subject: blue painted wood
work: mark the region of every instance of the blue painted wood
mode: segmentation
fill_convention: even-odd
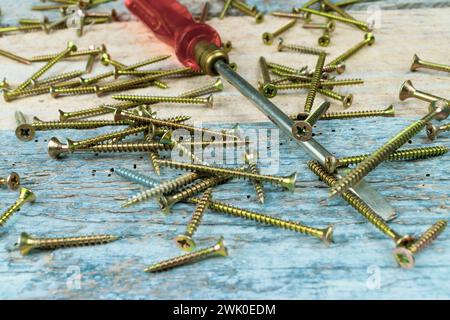
[[[80,139],[110,130],[106,128],[87,132],[71,131],[39,132],[35,142],[21,143],[9,132],[1,131],[0,173],[16,170],[23,179],[23,185],[36,192],[38,199],[35,204],[26,206],[10,220],[0,236],[0,299],[25,298],[154,299],[252,299],[275,298],[298,299],[340,299],[363,298],[386,299],[415,298],[449,298],[450,288],[447,276],[450,265],[450,238],[448,230],[428,249],[417,257],[417,267],[411,271],[397,268],[391,253],[393,243],[368,223],[339,198],[327,199],[327,188],[306,169],[307,155],[293,142],[280,139],[280,174],[300,172],[295,193],[284,192],[277,187],[267,185],[266,205],[258,205],[251,183],[236,180],[214,189],[214,198],[235,205],[318,227],[335,224],[335,243],[327,247],[315,238],[208,211],[196,235],[198,246],[209,246],[222,234],[225,238],[231,255],[226,258],[216,258],[160,274],[147,274],[142,270],[151,263],[180,254],[172,239],[184,230],[195,206],[184,204],[177,205],[171,215],[163,215],[154,201],[126,209],[120,208],[121,202],[143,188],[111,173],[110,168],[121,166],[152,175],[150,164],[145,154],[102,154],[98,155],[74,154],[57,162],[46,155],[46,141],[53,136]],[[438,219],[448,219],[449,206],[449,154],[442,157],[423,161],[385,163],[367,177],[369,181],[388,198],[400,215],[391,225],[401,233],[419,234]],[[355,151],[370,152],[414,119],[405,118],[321,122],[317,128],[317,139],[340,156],[353,155]],[[50,252],[37,252],[23,258],[12,246],[21,231],[44,236],[59,236],[75,234],[110,233],[122,236],[121,240],[102,246],[63,249]],[[1,205],[5,207],[16,200],[17,193],[2,191]],[[429,145],[422,131],[412,142],[411,146]],[[240,124],[245,128],[274,128],[270,123]],[[180,173],[163,167],[162,178],[166,179]],[[449,135],[443,135],[435,144],[449,145]]]

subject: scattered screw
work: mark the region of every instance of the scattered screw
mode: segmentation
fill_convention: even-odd
[[[8,187],[8,189],[12,191],[17,190],[20,186],[20,179],[19,175],[15,172],[11,172],[6,178],[0,178],[0,185],[4,185]]]
[[[286,51],[292,51],[301,53],[314,55],[318,55],[324,51],[316,48],[315,48],[298,45],[290,44],[285,44],[283,39],[279,37],[278,42],[278,50],[279,52]]]
[[[335,100],[341,101],[344,109],[347,109],[352,105],[353,101],[353,96],[352,94],[342,95],[334,91],[322,88],[319,88],[317,91],[321,94],[326,96]]]
[[[450,66],[422,60],[415,54],[413,58],[413,62],[410,69],[411,71],[415,71],[420,68],[430,69],[435,70],[441,71],[448,72],[450,73]]]
[[[19,56],[7,51],[3,50],[0,49],[0,56],[4,56],[5,57],[13,60],[20,63],[27,64],[27,65],[31,64],[31,61],[25,58]]]
[[[328,63],[328,65],[332,65],[346,61],[350,57],[352,56],[359,51],[364,47],[367,45],[370,46],[375,42],[375,38],[373,34],[371,33],[366,33],[363,41],[357,44],[336,58],[332,61]]]
[[[193,98],[177,97],[155,96],[149,96],[127,95],[115,95],[111,97],[116,100],[125,101],[130,101],[144,103],[160,103],[162,102],[166,103],[189,104],[202,104],[209,108],[213,108],[213,96],[211,95],[206,98]]]
[[[427,126],[426,131],[428,136],[430,140],[435,140],[439,133],[444,132],[450,131],[450,124],[448,124],[441,126],[437,127],[430,122],[426,124],[428,125]]]
[[[320,83],[320,79],[326,56],[327,55],[324,52],[320,53],[317,61],[314,73],[311,80],[311,86],[309,89],[304,108],[304,111],[309,113],[311,111],[316,95],[317,90],[319,89]]]
[[[267,45],[271,45],[272,44],[274,39],[278,36],[291,28],[297,23],[297,19],[292,19],[286,24],[272,33],[267,32],[263,33],[262,37],[263,43]]]
[[[333,32],[335,29],[335,25],[334,21],[329,21],[326,23],[309,23],[303,24],[303,26],[302,27],[306,29],[321,29],[326,30],[329,32]]]
[[[225,3],[223,8],[219,16],[219,19],[223,20],[224,19],[226,14],[230,7],[233,0],[225,0]]]
[[[18,200],[3,213],[0,217],[0,227],[5,225],[5,224],[10,217],[17,211],[19,211],[23,204],[27,202],[33,203],[36,199],[36,197],[34,193],[30,190],[22,187],[20,190],[19,196]]]
[[[157,186],[159,185],[159,181],[145,175],[143,175],[131,170],[118,167],[120,168],[114,168],[114,173],[133,182],[140,184],[144,186],[152,188]]]
[[[292,130],[293,136],[297,139],[301,141],[309,141],[312,137],[313,131],[313,127],[320,117],[328,110],[330,106],[330,102],[324,102],[312,112],[308,116],[305,120],[297,121],[293,124]]]
[[[265,96],[270,98],[275,97],[277,93],[277,89],[275,85],[271,83],[270,75],[269,72],[266,60],[263,56],[259,58],[259,63],[262,76],[263,79],[261,83],[259,83],[260,90],[263,94]]]
[[[446,99],[418,90],[414,87],[411,81],[412,80],[408,80],[403,83],[403,84],[400,90],[399,97],[400,100],[403,101],[409,98],[414,98],[431,103],[431,102],[439,100],[443,100],[446,101]]]
[[[341,112],[332,112],[323,114],[318,120],[328,120],[343,119],[362,118],[379,116],[386,117],[391,117],[395,115],[394,107],[391,104],[389,107],[383,110],[373,110],[363,111]],[[291,116],[291,119],[296,120],[301,120],[305,119],[309,115],[306,113],[301,113],[297,115]]]
[[[329,19],[332,20],[343,22],[349,24],[355,25],[356,26],[362,30],[366,31],[370,31],[372,30],[372,26],[365,22],[361,21],[342,17],[332,14],[324,12],[322,12],[308,8],[298,8],[297,10],[301,12],[307,13],[324,17]]]

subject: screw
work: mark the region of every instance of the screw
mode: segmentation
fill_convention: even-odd
[[[34,96],[49,93],[50,91],[50,87],[46,86],[42,87],[40,87],[29,89],[25,89],[20,91],[12,90],[3,90],[3,97],[6,102],[10,102],[24,97]]]
[[[314,73],[311,80],[311,86],[309,89],[306,101],[304,108],[304,111],[309,113],[311,110],[315,99],[316,93],[319,88],[320,84],[320,79],[326,56],[327,55],[323,52],[321,53],[320,53],[317,61]]]
[[[36,87],[40,87],[50,85],[64,81],[70,80],[74,78],[76,78],[84,74],[84,71],[73,71],[71,72],[65,73],[50,77],[43,79],[39,81],[34,81],[33,80],[32,85]]]
[[[20,178],[18,174],[14,172],[12,172],[5,178],[0,178],[0,185],[4,185],[8,187],[8,189],[12,191],[17,190],[20,186]]]
[[[264,19],[264,15],[263,13],[256,10],[256,7],[252,8],[251,8],[243,2],[238,0],[233,0],[231,4],[234,7],[244,13],[255,18],[256,23],[262,23]]]
[[[203,23],[205,23],[206,22],[208,18],[209,10],[210,5],[209,2],[205,2],[202,9],[200,17],[198,21],[198,22]]]
[[[351,94],[346,95],[342,95],[338,93],[331,90],[320,88],[317,91],[321,94],[333,99],[337,100],[342,102],[344,109],[347,109],[352,105],[353,101],[353,95]]]
[[[102,44],[102,45],[98,47],[93,49],[89,48],[88,50],[80,50],[69,53],[65,58],[70,58],[86,56],[95,55],[101,54],[107,51],[106,45]],[[49,54],[45,55],[35,56],[30,59],[31,62],[47,62],[53,59],[59,55],[59,53],[57,54]]]
[[[448,152],[449,148],[442,146],[436,146],[432,147],[415,148],[399,150],[390,155],[387,159],[388,161],[405,160],[412,160],[421,159],[438,156],[442,155]],[[329,173],[335,172],[337,168],[342,167],[346,167],[353,164],[357,164],[361,162],[371,154],[364,154],[356,156],[345,157],[338,159],[334,156],[330,156],[326,157],[325,162],[325,167]]]
[[[263,43],[267,45],[271,45],[272,44],[274,39],[279,35],[283,33],[291,28],[297,23],[297,19],[292,19],[286,24],[272,33],[266,32],[262,34]]]
[[[320,117],[328,110],[330,106],[330,102],[324,102],[317,108],[312,112],[311,112],[305,120],[295,122],[292,127],[292,133],[294,137],[298,140],[303,141],[309,141],[312,137],[313,131],[313,127]]]
[[[40,249],[49,250],[66,247],[73,247],[93,245],[103,244],[111,242],[116,240],[119,238],[117,236],[109,235],[101,235],[79,236],[74,237],[54,238],[35,238],[24,232],[20,236],[17,245],[19,250],[22,255],[27,255],[31,251],[35,249]]]
[[[415,239],[408,235],[402,236],[395,232],[387,223],[387,222],[374,211],[362,200],[351,191],[346,191],[341,194],[342,198],[360,213],[364,217],[372,224],[383,233],[393,240],[396,246],[404,246],[410,243]],[[312,160],[308,162],[308,168],[324,182],[331,187],[339,181],[335,177],[329,174],[324,167],[323,167],[317,162]]]
[[[278,42],[278,50],[279,52],[286,51],[292,51],[307,54],[315,55],[319,55],[319,54],[324,51],[316,48],[315,48],[298,45],[290,44],[285,44],[283,39],[279,37]]]
[[[115,9],[112,9],[110,13],[92,12],[90,12],[86,13],[86,17],[89,18],[108,18],[109,21],[120,21],[119,15]]]
[[[335,29],[335,25],[334,21],[329,21],[326,23],[307,23],[302,26],[303,28],[308,29],[321,29],[326,30],[329,32],[333,32]]]
[[[343,9],[327,0],[323,0],[322,3],[322,4],[331,9],[341,16],[348,19],[355,20],[356,20],[354,17],[349,14],[344,10]],[[366,31],[366,27],[360,26],[358,26],[358,28],[364,31]]]
[[[223,20],[226,14],[230,7],[233,0],[225,0],[225,3],[223,8],[219,16],[219,19],[222,20]]]
[[[29,141],[33,139],[35,135],[35,130],[33,126],[27,123],[25,117],[22,112],[18,111],[15,112],[15,117],[17,125],[18,125],[15,131],[15,134],[18,139],[22,141]]]
[[[31,64],[31,61],[27,59],[14,54],[7,51],[1,50],[0,48],[0,56],[4,56],[5,57],[13,60],[20,63],[27,64],[27,65]]]
[[[158,162],[156,161],[159,159],[159,155],[158,152],[152,151],[151,151],[148,153],[150,161],[155,172],[159,177],[160,175],[160,167]],[[154,127],[152,124],[152,130],[149,130],[149,133],[145,135],[145,138],[147,142],[151,143],[152,141],[153,135],[150,131],[154,131]]]
[[[318,238],[328,244],[334,241],[332,239],[333,235],[333,227],[331,225],[324,229],[319,229],[311,227],[295,222],[284,220],[274,217],[228,205],[227,204],[215,201],[208,201],[208,207],[212,210],[228,214],[238,217],[277,227],[290,230],[304,234],[310,235]],[[188,198],[189,202],[198,204],[200,200],[196,198]]]
[[[189,198],[195,195],[208,189],[223,183],[231,179],[231,176],[227,175],[222,175],[218,176],[208,177],[194,184],[188,186],[182,189],[176,193],[168,196],[160,195],[158,202],[160,206],[161,211],[166,214],[170,213],[173,205],[179,202]]]
[[[73,42],[69,42],[66,49],[56,56],[51,60],[37,72],[34,74],[17,88],[16,91],[20,91],[23,90],[35,81],[40,77],[63,58],[71,52],[73,52],[77,50],[76,46]]]
[[[0,227],[5,225],[6,221],[17,211],[19,211],[23,204],[27,202],[33,203],[36,199],[36,197],[34,193],[30,190],[22,187],[20,190],[18,200],[3,213],[0,217]]]
[[[275,86],[271,82],[270,76],[266,60],[263,56],[259,58],[259,63],[262,76],[263,79],[261,83],[259,83],[260,90],[263,94],[265,96],[271,98],[275,97],[277,93],[277,90]]]
[[[352,56],[360,50],[367,45],[370,46],[375,42],[375,38],[373,34],[371,33],[366,33],[363,41],[357,44],[336,58],[332,61],[327,64],[329,65],[333,65],[342,62],[346,61],[348,58]]]
[[[122,168],[118,167],[120,168],[114,168],[114,173],[133,182],[152,188],[158,186],[160,182],[148,176],[140,174],[134,171],[128,169]]]
[[[421,129],[425,127],[427,122],[428,122],[435,118],[441,120],[447,118],[450,112],[450,107],[447,102],[440,100],[431,103],[430,108],[430,112],[422,118],[414,122],[391,139],[368,157],[344,177],[338,181],[339,182],[332,187],[330,194],[332,196],[338,193],[344,192],[357,183],[372,170],[389,157],[394,152],[407,142],[411,138],[418,133]]]
[[[103,65],[106,66],[112,65],[113,66],[120,69],[124,67],[124,64],[121,63],[115,60],[112,60],[109,54],[107,53],[103,53],[101,56],[101,60],[100,60]]]
[[[122,207],[127,207],[146,200],[156,196],[169,193],[198,179],[202,176],[197,173],[188,173],[177,178],[160,184],[161,185],[156,185],[152,187],[154,189],[145,190],[130,198],[124,203],[123,202]]]
[[[268,67],[271,69],[276,70],[282,72],[291,73],[296,74],[296,73],[300,74],[304,74],[304,71],[308,68],[306,67],[300,70],[287,66],[275,63],[269,62],[267,62]]]
[[[281,17],[295,19],[299,19],[307,21],[309,21],[309,19],[306,19],[306,16],[301,14],[293,13],[282,12],[274,11],[276,12],[271,12],[271,15],[278,17]]]
[[[332,20],[343,22],[349,24],[355,25],[356,26],[362,30],[366,31],[370,31],[372,30],[372,26],[365,22],[353,19],[350,19],[338,16],[330,13],[322,12],[308,8],[298,8],[297,10],[304,13],[316,15],[324,17],[329,19]]]
[[[276,85],[276,90],[289,90],[298,89],[311,88],[312,84],[311,83],[311,79],[305,76],[299,75],[292,75],[286,74],[286,78],[298,80],[303,81],[309,81],[307,82],[294,83],[280,84]],[[365,83],[362,79],[343,79],[341,80],[320,80],[319,85],[321,87],[329,87],[340,86],[357,85]],[[339,100],[341,99],[339,96]]]
[[[204,249],[167,260],[152,265],[144,270],[146,272],[158,272],[167,270],[175,267],[184,265],[196,261],[205,259],[214,255],[228,256],[228,252],[223,241],[222,236],[217,243],[217,244],[212,247]]]
[[[190,98],[178,97],[156,96],[150,96],[128,95],[115,95],[111,97],[116,100],[125,101],[130,101],[144,103],[159,103],[163,102],[166,103],[189,104],[203,104],[207,107],[212,108],[213,106],[213,97],[214,96],[210,95],[206,98]]]
[[[18,31],[29,31],[42,30],[44,27],[44,25],[27,25],[23,26],[19,26],[5,27],[0,27],[0,36],[1,36],[6,33]]]
[[[438,135],[439,133],[443,132],[450,131],[450,124],[442,125],[444,126],[437,127],[430,122],[428,123],[427,124],[427,130],[426,128],[427,136],[428,136],[430,140],[434,140]]]
[[[104,104],[96,107],[71,112],[66,112],[59,110],[60,117],[60,121],[64,122],[70,119],[76,119],[96,116],[106,114],[112,112],[112,111],[104,108]],[[121,108],[125,110],[135,107],[139,105],[139,103],[131,102],[122,102],[124,103],[119,103],[108,105],[114,108]]]
[[[383,110],[372,110],[364,111],[342,112],[332,112],[323,114],[318,120],[328,120],[343,119],[360,118],[380,116],[385,117],[391,117],[395,115],[394,107],[391,104],[389,107]],[[301,114],[291,116],[291,119],[296,120],[301,120],[305,119],[309,115],[306,113],[299,113]]]
[[[192,217],[187,226],[185,233],[177,236],[174,240],[178,247],[185,251],[189,252],[194,250],[196,246],[195,242],[192,238],[201,222],[203,216],[206,208],[208,204],[212,197],[212,188],[208,188],[204,193],[201,199],[198,201],[196,209]]]
[[[50,87],[50,93],[53,98],[57,98],[63,96],[81,95],[86,94],[91,94],[96,93],[99,91],[99,87],[95,85],[96,86],[90,86],[71,88],[56,88],[53,86]]]
[[[249,171],[254,174],[260,174],[260,172],[255,161],[254,160],[254,155],[252,154],[247,153],[243,156],[245,156],[245,162],[247,163]],[[263,185],[261,181],[255,180],[251,180],[251,181],[254,186],[259,202],[263,204],[265,199],[265,194]]]
[[[44,25],[49,23],[49,21],[48,17],[45,16],[42,20],[34,19],[19,19],[18,22],[19,24],[24,25]]]
[[[219,167],[215,167],[198,164],[183,163],[167,160],[159,160],[160,165],[161,165],[181,170],[186,170],[202,172],[210,174],[219,175],[229,175],[234,177],[250,179],[272,183],[277,184],[290,191],[294,191],[297,173],[295,172],[288,176],[281,177],[269,175],[256,174],[252,173],[239,169],[231,169]]]
[[[415,263],[414,255],[418,253],[433,242],[445,229],[447,225],[447,221],[443,220],[439,220],[423,233],[420,237],[407,247],[402,247],[394,249],[393,252],[395,258],[398,264],[402,267],[408,269],[413,268]]]
[[[410,69],[411,71],[415,71],[420,68],[423,68],[435,70],[447,72],[450,72],[450,66],[422,60],[415,54],[413,58],[413,62]]]
[[[318,42],[319,46],[324,47],[328,47],[331,41],[330,33],[329,31],[325,29],[323,32],[322,36],[318,38]]]
[[[400,90],[399,97],[400,100],[403,101],[409,98],[414,98],[431,103],[431,102],[439,100],[442,100],[447,101],[446,99],[418,90],[414,87],[411,81],[412,80],[408,80],[403,83],[403,84]]]

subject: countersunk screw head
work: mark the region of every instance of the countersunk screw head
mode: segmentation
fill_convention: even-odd
[[[196,245],[195,241],[190,237],[186,235],[178,235],[175,239],[176,245],[181,249],[185,251],[191,252],[192,251],[195,249]]]
[[[37,244],[34,238],[31,237],[28,233],[22,232],[19,237],[19,239],[17,245],[19,250],[22,255],[26,255],[37,246]]]
[[[442,100],[436,100],[438,101],[433,101],[429,106],[429,112],[436,112],[435,119],[440,121],[443,120],[447,119],[450,113],[450,105],[448,101]]]
[[[74,52],[77,51],[77,47],[75,43],[71,41],[69,41],[67,47],[68,48],[70,52]]]
[[[7,177],[6,180],[6,184],[10,191],[11,190],[16,190],[19,188],[20,184],[20,179],[19,175],[15,172],[11,172]]]
[[[213,85],[213,87],[219,91],[223,91],[224,88],[223,83],[221,79],[222,78],[218,78]]]
[[[346,110],[347,109],[352,105],[353,101],[353,95],[351,94],[349,94],[345,96],[343,100],[343,106]]]
[[[111,60],[110,59],[110,55],[106,52],[101,55],[101,60],[100,60],[102,64],[102,65],[107,66],[109,65]]]
[[[402,247],[398,247],[393,250],[393,252],[395,259],[400,266],[404,268],[409,269],[413,268],[415,264],[415,260],[414,256],[411,251],[410,251],[406,248]]]
[[[333,242],[333,237],[334,227],[332,224],[325,229],[324,235],[322,239],[323,242],[327,244],[329,244]]]
[[[272,98],[276,96],[277,94],[277,88],[275,84],[269,83],[263,84],[265,83],[260,83],[257,85],[261,88],[260,89],[265,97]]]
[[[113,114],[114,118],[114,121],[120,121],[125,119],[126,118],[122,113],[122,109],[120,108],[116,108]]]
[[[374,33],[368,32],[370,33],[366,33],[364,37],[367,42],[368,45],[370,46],[374,44],[375,42],[375,38],[373,34]]]
[[[339,62],[336,66],[336,72],[339,74],[343,74],[345,72],[346,68],[346,67],[345,63],[341,62]]]
[[[209,108],[213,108],[214,103],[213,96],[212,94],[208,96],[207,99],[207,103],[204,105]]]
[[[30,124],[23,123],[16,127],[15,134],[18,139],[22,141],[30,141],[34,139],[35,135],[35,128]]]
[[[256,23],[262,23],[264,19],[264,15],[263,12],[258,12],[257,14],[256,12],[255,19]]]
[[[412,66],[411,64],[410,71],[414,72],[415,71],[419,68],[421,67],[420,60],[420,59],[417,54],[414,54],[413,59]]]
[[[48,153],[53,159],[57,159],[68,152],[69,151],[68,146],[61,143],[56,137],[53,137],[49,140],[48,145]]]
[[[228,256],[228,251],[225,245],[223,237],[222,236],[214,247],[215,251],[216,252],[221,255],[224,256]]]
[[[172,204],[170,203],[169,202],[166,196],[163,195],[159,197],[158,202],[160,206],[161,211],[166,214],[169,214],[171,210]]]
[[[296,121],[293,126],[292,128],[292,132],[296,139],[302,141],[307,141],[311,139],[312,137],[313,130],[312,125],[305,121]]]
[[[262,37],[264,44],[269,45],[271,45],[272,44],[274,39],[274,35],[273,34],[268,32],[264,32],[262,36]]]
[[[335,29],[335,22],[333,21],[329,21],[326,25],[326,30],[328,30],[328,32],[333,32]]]
[[[295,190],[295,186],[297,177],[297,172],[295,172],[290,175],[286,177],[285,177],[284,181],[283,186],[284,187],[288,190],[292,192]]]
[[[19,199],[23,200],[24,202],[28,202],[32,203],[35,202],[36,198],[36,196],[31,190],[22,187],[20,190],[19,197]]]
[[[413,97],[416,90],[411,81],[409,80],[408,80],[404,82],[400,90],[399,97],[400,100],[403,101],[409,98]]]
[[[325,34],[318,38],[318,44],[323,47],[328,47],[330,43],[331,40],[329,35],[327,34]]]

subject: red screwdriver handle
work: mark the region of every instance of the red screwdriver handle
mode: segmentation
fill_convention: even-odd
[[[175,0],[125,0],[125,4],[130,11],[141,19],[155,34],[161,40],[175,48],[175,52],[178,58],[183,65],[190,67],[197,71],[200,71],[200,67],[196,60],[194,49],[197,44],[202,41],[212,44],[220,48],[222,44],[220,37],[216,30],[206,24],[195,22],[191,14],[188,9]]]

